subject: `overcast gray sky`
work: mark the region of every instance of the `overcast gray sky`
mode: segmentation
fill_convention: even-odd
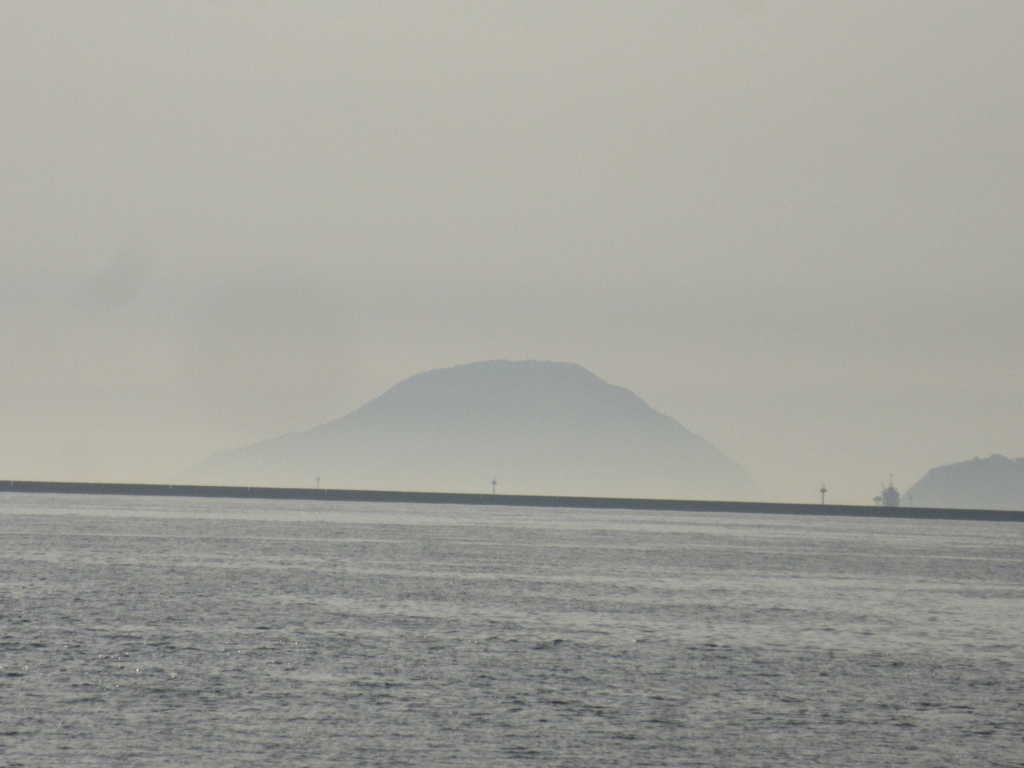
[[[296,2],[60,2],[13,0],[0,5],[0,477],[27,479],[166,480],[209,453],[337,418],[419,371],[492,358],[567,360],[631,390],[735,458],[775,499],[813,502],[823,480],[835,502],[869,503],[884,478],[906,488],[933,466],[996,453],[1024,457],[1024,4],[1016,0],[709,0],[705,2]]]

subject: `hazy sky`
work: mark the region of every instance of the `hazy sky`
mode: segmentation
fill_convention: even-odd
[[[0,4],[0,478],[165,481],[208,453],[341,417],[407,376],[424,370],[493,358],[566,360],[633,391],[734,457],[776,499],[813,502],[823,480],[834,502],[869,503],[889,474],[905,488],[934,466],[996,453],[1024,457],[1024,9],[1020,0],[820,0],[368,2],[59,2],[13,0]]]

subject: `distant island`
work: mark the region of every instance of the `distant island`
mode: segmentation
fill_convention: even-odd
[[[968,461],[933,468],[919,481],[906,492],[905,496],[913,499],[915,505],[939,508],[966,508],[1000,510],[1024,510],[1024,458],[1012,459],[996,454],[984,459],[978,458]]]
[[[183,483],[309,487],[319,478],[334,488],[388,488],[396,490],[477,492],[496,489],[498,493],[670,498],[755,500],[761,494],[745,470],[706,440],[652,408],[630,390],[611,385],[579,365],[562,362],[493,360],[426,372],[404,380],[353,413],[304,432],[296,432],[210,456],[183,474]]]

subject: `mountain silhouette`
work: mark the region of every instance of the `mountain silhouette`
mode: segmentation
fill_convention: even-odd
[[[976,458],[969,461],[933,468],[924,477],[908,490],[906,495],[912,497],[915,506],[978,509],[1009,510],[1024,511],[1024,458],[1012,459],[996,454],[986,459]]]
[[[490,492],[492,478],[497,478],[498,493],[683,498],[754,499],[759,491],[744,470],[708,442],[652,408],[629,390],[609,384],[579,365],[561,362],[494,360],[431,371],[408,378],[351,414],[301,433],[293,433],[208,457],[186,473],[186,482],[239,485],[311,486],[321,476],[323,487],[464,492]]]

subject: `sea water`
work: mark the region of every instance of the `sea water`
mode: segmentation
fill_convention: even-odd
[[[9,766],[828,766],[1024,766],[1024,524],[1003,523],[598,510],[0,494],[0,765]]]

